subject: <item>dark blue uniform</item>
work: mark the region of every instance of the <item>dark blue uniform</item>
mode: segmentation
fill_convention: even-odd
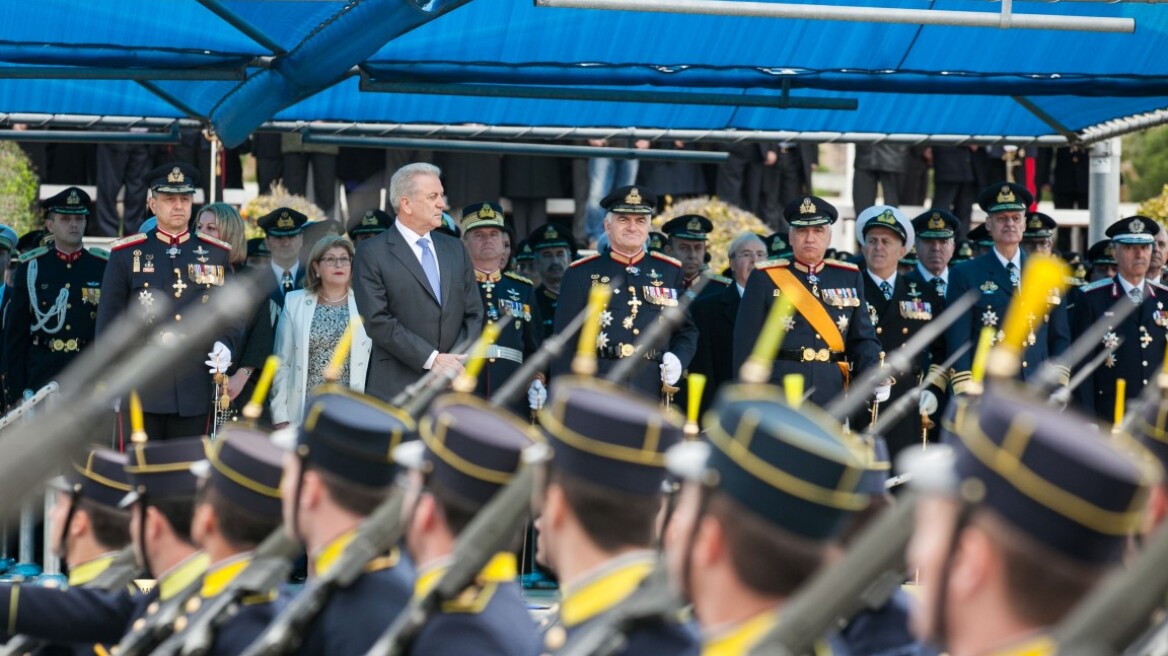
[[[855,616],[842,631],[840,637],[851,653],[860,656],[924,656],[935,652],[919,643],[912,634],[909,628],[909,619],[911,600],[906,592],[898,589],[883,606],[878,609],[864,611]]]
[[[18,403],[25,389],[36,390],[51,381],[85,348],[94,341],[97,314],[102,292],[101,286],[108,256],[103,252],[92,252],[82,249],[68,255],[52,247],[42,247],[25,254],[14,276],[14,281],[6,296],[11,298],[7,311],[5,339],[8,366],[6,380],[8,404]]]
[[[459,656],[463,654],[532,656],[538,653],[540,645],[532,617],[527,610],[518,585],[512,576],[505,580],[484,580],[455,600],[442,605],[438,613],[430,617],[409,646],[408,653],[423,656]]]
[[[971,342],[976,346],[982,326],[991,326],[1000,333],[1015,290],[1010,275],[993,250],[986,254],[951,268],[946,302],[952,303],[970,290],[979,290],[977,304],[948,327],[945,333],[946,352],[950,355],[967,342]],[[1027,339],[1020,376],[1024,380],[1035,374],[1045,361],[1061,354],[1070,344],[1070,334],[1066,309],[1061,297],[1051,296],[1048,318],[1034,321]],[[951,381],[955,391],[960,392],[963,385],[969,380],[974,349],[970,349],[955,361]],[[1024,269],[1026,256],[1022,253],[1020,261]]]
[[[184,317],[209,301],[217,288],[223,285],[230,268],[230,245],[205,235],[187,232],[173,238],[156,229],[114,242],[102,286],[102,301],[97,314],[97,333],[99,337],[114,326],[117,318],[124,312],[133,311],[146,319],[152,327],[149,340],[184,339],[183,324]],[[185,362],[163,374],[156,384],[140,391],[143,409],[148,414],[173,415],[184,417],[207,416],[212,408],[213,382],[203,361],[213,343],[207,343]],[[226,326],[219,338],[232,352],[233,359],[237,359],[245,321]],[[172,304],[166,315],[159,312],[163,300]]]
[[[535,290],[534,295],[540,318],[538,336],[539,343],[554,333],[554,325],[556,309],[560,294],[549,289],[542,283]]]
[[[1143,286],[1143,299],[1139,308],[1118,325],[1111,325],[1095,352],[1122,340],[1118,348],[1082,383],[1077,392],[1086,412],[1108,421],[1113,420],[1116,400],[1116,381],[1123,378],[1126,382],[1126,399],[1138,398],[1142,390],[1160,370],[1168,337],[1168,288],[1149,282]],[[1084,286],[1073,311],[1073,331],[1076,338],[1093,325],[1096,321],[1106,319],[1112,306],[1125,295],[1118,276]]]
[[[476,393],[489,400],[493,392],[498,389],[520,368],[525,357],[531,355],[537,348],[537,331],[541,321],[538,308],[534,303],[533,286],[530,280],[511,272],[486,274],[476,271],[476,279],[484,306],[486,324],[492,324],[506,317],[511,317],[509,324],[502,330],[488,354],[488,358],[479,375]],[[527,395],[517,395],[507,407],[521,416],[527,416]]]
[[[748,279],[735,322],[733,353],[734,371],[739,371],[753,349],[779,290],[767,273],[767,269],[779,267],[788,269],[823,305],[843,337],[844,352],[830,352],[827,358],[806,360],[803,355],[809,349],[814,350],[816,358],[829,351],[827,343],[803,316],[796,312],[792,317],[778,357],[773,367],[770,381],[780,385],[784,375],[794,373],[803,374],[806,390],[812,390],[810,401],[822,407],[844,392],[846,382],[838,362],[851,364],[851,375],[855,376],[878,364],[879,353],[882,349],[865,305],[864,284],[859,269],[855,265],[826,259],[813,270],[803,264],[786,260],[773,260],[759,263]]]
[[[555,332],[559,333],[585,308],[591,287],[600,284],[613,284],[613,294],[600,320],[600,332],[597,339],[598,368],[597,377],[603,377],[622,358],[631,354],[642,332],[649,328],[667,307],[676,305],[685,291],[680,263],[673,258],[658,253],[640,254],[630,261],[611,252],[575,261],[564,275],[555,318]],[[697,330],[688,316],[663,345],[657,345],[646,354],[646,361],[629,377],[629,386],[656,400],[661,394],[661,373],[659,368],[664,352],[674,353],[684,369],[691,362],[697,342]],[[554,373],[567,372],[575,349],[566,349]]]

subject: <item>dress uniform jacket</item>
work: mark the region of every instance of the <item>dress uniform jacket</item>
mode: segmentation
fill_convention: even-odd
[[[951,354],[967,342],[971,342],[976,346],[982,326],[991,326],[1000,331],[1003,327],[1009,305],[1014,295],[1014,290],[1009,273],[999,260],[995,251],[991,251],[970,261],[961,263],[951,268],[946,298],[949,305],[970,290],[979,290],[977,303],[947,328],[945,333],[946,353]],[[1052,303],[1047,320],[1035,320],[1024,354],[1020,376],[1024,380],[1035,374],[1046,360],[1059,355],[1070,345],[1070,333],[1064,298],[1051,298]],[[969,379],[973,356],[972,348],[955,361],[951,382],[954,389],[960,391],[960,386]],[[1025,267],[1026,255],[1021,254],[1021,264]]]
[[[542,284],[535,288],[534,295],[540,318],[538,336],[539,343],[554,333],[555,312],[560,295]]]
[[[113,243],[110,259],[102,284],[102,301],[97,314],[97,333],[99,337],[114,326],[117,318],[127,310],[137,312],[151,327],[147,340],[184,339],[182,322],[185,316],[210,300],[214,290],[223,285],[231,266],[229,262],[230,248],[226,243],[202,234],[187,232],[172,238],[156,229],[124,238]],[[185,362],[162,374],[156,383],[140,391],[143,410],[148,413],[169,414],[191,417],[211,412],[213,381],[202,361],[215,340],[191,349],[195,352]],[[231,351],[234,359],[238,359],[246,319],[225,326],[219,338]],[[172,304],[164,315],[158,310],[162,300]]]
[[[22,257],[10,289],[11,303],[7,311],[7,328],[5,339],[8,367],[7,382],[8,404],[18,403],[24,389],[36,390],[54,379],[94,339],[97,314],[102,291],[101,287],[108,256],[82,249],[68,255],[50,247],[41,247]]]
[[[1077,392],[1086,412],[1108,421],[1113,420],[1116,400],[1116,381],[1123,378],[1126,382],[1126,399],[1138,398],[1143,388],[1159,373],[1168,337],[1168,288],[1149,282],[1143,288],[1143,299],[1139,308],[1117,325],[1112,324],[1094,353],[1119,342],[1118,348],[1082,383]],[[1126,295],[1117,277],[1097,281],[1083,287],[1073,312],[1073,334],[1077,338],[1097,321],[1104,320],[1112,314],[1111,307]]]
[[[507,381],[522,365],[523,359],[535,352],[538,343],[537,332],[542,320],[534,300],[534,290],[531,281],[517,274],[510,272],[487,274],[476,272],[476,278],[483,303],[485,323],[492,324],[506,317],[511,317],[509,324],[501,331],[494,344],[489,350],[487,360],[479,374],[475,393],[487,399]],[[510,409],[521,416],[526,415],[527,401],[525,395],[518,395],[509,405]]]
[[[922,285],[908,275],[897,275],[891,300],[887,300],[877,284],[868,273],[864,272],[866,307],[884,352],[890,354],[899,348],[940,313],[942,304],[931,285]],[[883,404],[886,408],[914,388],[928,371],[931,364],[940,364],[944,359],[945,348],[943,340],[938,339],[915,359],[913,368],[896,377],[896,382],[892,387],[889,399]],[[911,412],[883,433],[892,458],[904,448],[921,442],[921,422],[919,413]],[[935,394],[941,393],[941,386],[928,388]],[[856,426],[868,426],[868,415]]]
[[[856,265],[830,260],[822,261],[813,271],[803,264],[782,259],[759,263],[748,279],[735,321],[733,347],[733,371],[739,371],[753,349],[779,290],[766,271],[774,267],[786,269],[808,290],[818,290],[818,301],[824,307],[843,338],[844,349],[842,353],[829,353],[828,342],[812,326],[804,316],[796,312],[791,318],[779,356],[772,369],[771,382],[781,385],[783,375],[796,373],[804,375],[805,389],[812,391],[810,400],[821,407],[843,393],[847,381],[838,363],[844,361],[851,366],[851,376],[859,375],[869,367],[877,365],[881,346],[864,303],[865,295],[861,273]],[[803,353],[815,353],[813,360],[803,360]]]
[[[622,358],[632,353],[642,333],[655,323],[665,309],[678,303],[684,291],[682,270],[679,261],[659,253],[640,254],[630,261],[617,254],[609,252],[578,260],[571,265],[562,280],[560,301],[556,309],[555,332],[559,333],[585,308],[591,287],[600,284],[613,284],[613,294],[600,320],[600,330],[597,340],[598,376],[603,377]],[[629,378],[629,385],[651,398],[659,398],[661,391],[660,363],[664,352],[671,352],[678,358],[683,368],[691,362],[697,341],[697,330],[687,316],[663,344],[657,345],[646,354],[646,361]],[[558,365],[558,371],[567,371],[575,349],[566,349]]]
[[[735,372],[732,367],[732,359],[726,357],[726,348],[732,344],[735,322],[740,303],[740,296],[736,283],[724,287],[715,295],[700,295],[691,306],[691,315],[698,331],[698,345],[688,371],[705,375],[707,379],[701,404],[702,415],[712,406],[718,387],[724,383],[734,380]]]

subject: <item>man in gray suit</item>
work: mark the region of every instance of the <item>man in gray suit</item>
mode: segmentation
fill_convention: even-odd
[[[465,356],[450,353],[456,344],[481,333],[484,312],[471,262],[460,240],[432,230],[441,225],[445,204],[439,169],[431,164],[415,163],[402,167],[392,176],[389,190],[396,221],[390,229],[359,244],[356,255],[353,284],[358,311],[374,344],[364,392],[387,401],[432,368],[461,373]]]

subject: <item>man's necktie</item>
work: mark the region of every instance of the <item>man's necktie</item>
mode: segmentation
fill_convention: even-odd
[[[1008,262],[1006,267],[1010,277],[1011,282],[1014,288],[1017,289],[1020,283],[1020,276],[1018,270],[1016,266],[1013,262]]]
[[[283,274],[282,281],[282,288],[285,295],[294,289],[294,280],[290,270],[285,270]]]
[[[1142,301],[1142,292],[1139,287],[1135,287],[1130,290],[1129,295],[1132,300],[1135,304],[1140,304]]]
[[[932,280],[933,285],[935,290],[939,296],[943,298],[945,295],[947,286],[943,278],[939,276],[935,276]]]
[[[884,296],[885,300],[891,300],[893,293],[891,285],[886,281],[882,281],[879,286]]]
[[[429,240],[424,237],[416,241],[422,252],[421,257],[421,261],[423,270],[431,287],[436,299],[441,303],[441,298],[439,276],[437,265]]]

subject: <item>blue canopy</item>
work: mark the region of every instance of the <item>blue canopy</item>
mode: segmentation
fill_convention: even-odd
[[[0,106],[11,121],[39,114],[45,123],[89,117],[145,117],[210,121],[226,144],[237,144],[258,127],[303,127],[306,122],[327,122],[327,131],[409,131],[409,125],[478,124],[512,136],[533,135],[522,128],[554,128],[566,136],[581,128],[687,131],[725,136],[727,131],[782,133],[789,138],[935,140],[1055,140],[1102,137],[1168,118],[1168,12],[1151,3],[1014,3],[1014,13],[1135,19],[1134,34],[1012,29],[548,8],[514,0],[316,0],[187,0],[78,3],[72,0],[41,0],[34,3],[6,3],[0,10]],[[996,13],[1001,5],[980,0],[816,0],[815,5]]]

